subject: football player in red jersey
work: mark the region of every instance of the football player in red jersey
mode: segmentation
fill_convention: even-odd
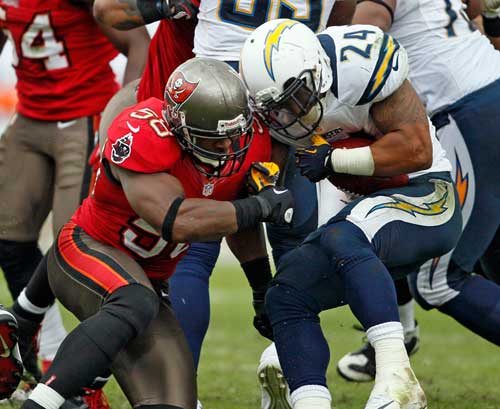
[[[166,281],[192,241],[212,240],[230,234],[252,234],[261,221],[289,224],[293,214],[293,200],[290,191],[274,187],[276,164],[262,163],[270,159],[271,143],[269,134],[253,120],[246,89],[234,70],[224,63],[208,59],[192,59],[183,64],[172,74],[166,88],[165,101],[152,98],[124,110],[112,123],[92,194],[82,204],[69,222],[64,225],[48,255],[49,282],[58,299],[82,321],[62,344],[52,365],[24,404],[22,408],[58,408],[63,401],[110,367],[133,408],[196,408],[196,387],[194,366],[184,335],[168,303]],[[249,170],[256,195],[242,199]]]
[[[88,191],[90,173],[86,164],[94,143],[94,134],[99,114],[118,87],[109,63],[117,54],[117,48],[129,57],[124,81],[137,78],[143,70],[149,38],[144,28],[125,34],[105,27],[101,30],[89,11],[89,1],[0,0],[0,51],[9,38],[14,46],[14,67],[16,71],[18,100],[17,111],[0,141],[0,263],[13,297],[17,297],[21,290],[25,286],[42,256],[37,244],[40,228],[50,210],[54,211],[53,225],[55,233],[69,218]],[[42,331],[42,349],[46,338],[49,344],[44,354],[50,359],[66,332],[55,309],[52,316],[56,324],[49,327],[51,344]],[[38,376],[36,360],[24,360],[28,370]]]

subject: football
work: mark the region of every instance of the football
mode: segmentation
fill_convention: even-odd
[[[363,196],[368,195],[380,190],[385,189],[406,186],[409,180],[408,175],[404,174],[390,177],[370,176],[360,176],[340,173],[336,173],[329,177],[329,181],[339,189],[348,193],[352,193]],[[347,149],[368,146],[372,144],[374,140],[367,137],[361,137],[357,136],[331,142],[331,146],[338,149]]]

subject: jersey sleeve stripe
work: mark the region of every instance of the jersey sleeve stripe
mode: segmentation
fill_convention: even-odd
[[[337,66],[336,49],[335,44],[331,36],[324,34],[322,34],[317,36],[320,43],[323,48],[330,59],[330,63],[332,71],[332,75],[333,81],[332,80],[331,90],[337,99],[338,97],[338,83]]]
[[[379,93],[385,84],[392,70],[392,63],[393,59],[400,47],[399,43],[389,35],[385,33],[378,60],[371,78],[365,91],[356,105],[362,105],[372,101]]]

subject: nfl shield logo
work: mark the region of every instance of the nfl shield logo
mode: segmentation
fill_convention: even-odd
[[[203,196],[208,196],[212,195],[214,187],[215,186],[211,183],[208,183],[204,185],[203,190],[202,192]]]

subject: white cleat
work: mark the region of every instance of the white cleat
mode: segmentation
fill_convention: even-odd
[[[427,403],[425,394],[420,385],[411,368],[407,367],[394,372],[390,378],[382,380],[376,381],[367,403],[364,409],[427,409]]]
[[[290,397],[290,393],[287,382],[283,375],[274,343],[272,343],[269,347],[264,350],[261,356],[257,372],[259,381],[261,388],[261,409],[291,409]]]

